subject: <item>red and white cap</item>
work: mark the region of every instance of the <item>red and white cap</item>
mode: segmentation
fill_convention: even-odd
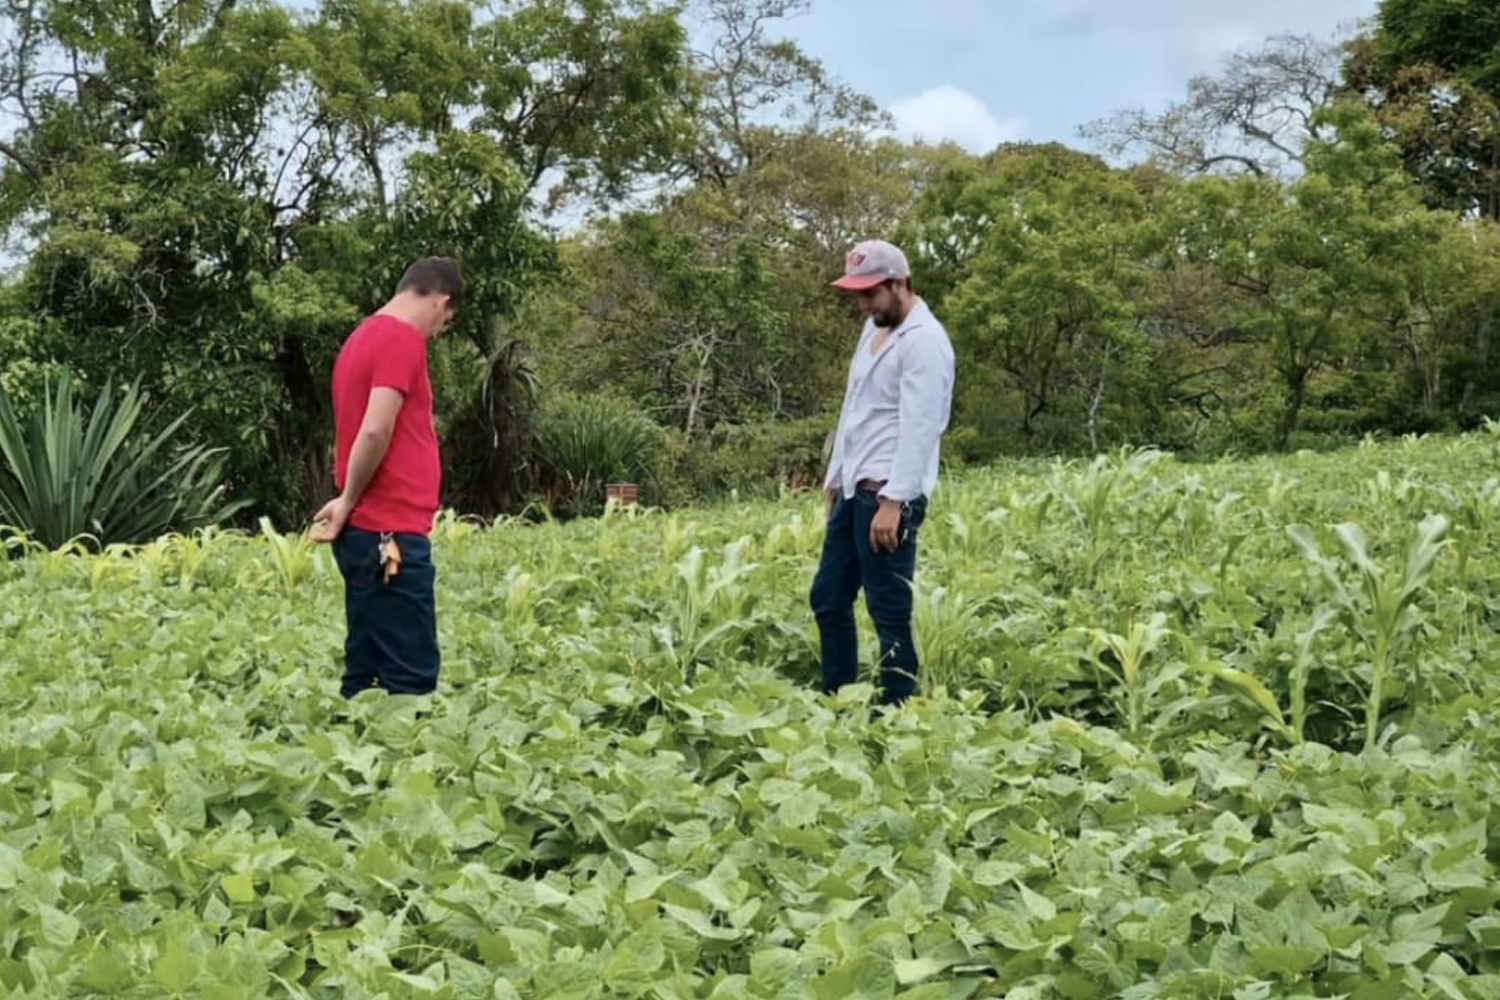
[[[829,283],[841,289],[858,291],[874,287],[889,279],[910,277],[910,269],[906,258],[900,249],[888,242],[880,240],[866,240],[855,245],[846,256],[844,276]]]

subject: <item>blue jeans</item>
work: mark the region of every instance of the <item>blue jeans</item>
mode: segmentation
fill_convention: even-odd
[[[425,694],[435,690],[441,658],[436,637],[435,578],[430,539],[420,534],[396,533],[394,537],[402,555],[398,574],[389,581],[384,580],[379,533],[346,527],[332,545],[344,581],[347,626],[345,669],[340,692],[346,699],[368,688],[377,686],[391,693]]]
[[[912,636],[913,581],[917,549],[917,531],[925,517],[927,502],[924,496],[906,503],[901,516],[901,544],[892,552],[874,552],[870,542],[870,525],[880,503],[875,493],[859,490],[852,499],[837,498],[830,513],[820,561],[809,597],[820,635],[823,691],[829,694],[858,678],[858,641],[853,604],[861,588],[879,639],[880,658],[877,675],[880,704],[899,704],[916,691],[918,660]]]

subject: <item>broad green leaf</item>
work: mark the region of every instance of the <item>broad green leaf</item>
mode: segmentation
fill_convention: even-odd
[[[908,985],[928,979],[941,973],[953,963],[945,960],[925,957],[910,959],[897,959],[894,963],[894,969],[897,982],[903,985]]]
[[[1319,963],[1324,957],[1321,951],[1315,948],[1287,945],[1260,945],[1247,948],[1257,969],[1263,973],[1292,978],[1304,973]]]
[[[0,842],[0,890],[7,891],[15,889],[26,870],[21,853],[7,844]]]
[[[197,978],[201,967],[201,958],[191,952],[185,942],[176,938],[167,939],[161,952],[152,964],[152,979],[170,993],[177,994],[185,993]]]
[[[239,872],[221,877],[220,884],[227,898],[234,903],[253,903],[258,897],[255,889],[253,875],[248,872]]]
[[[42,940],[59,949],[72,945],[79,935],[81,925],[77,918],[53,906],[43,904],[38,909]]]
[[[204,986],[200,995],[203,1000],[250,1000],[250,994],[245,986],[237,983],[221,982],[214,982]]]
[[[80,976],[80,983],[89,989],[107,995],[114,995],[122,992],[132,979],[131,970],[124,960],[109,946],[101,942],[91,951]]]
[[[736,928],[717,925],[710,916],[699,911],[672,904],[663,904],[662,911],[680,922],[701,937],[713,940],[735,941],[743,938],[747,932]]]
[[[1197,668],[1212,676],[1248,698],[1278,727],[1285,727],[1281,708],[1275,696],[1268,687],[1254,676],[1212,660],[1207,660],[1196,664]]]

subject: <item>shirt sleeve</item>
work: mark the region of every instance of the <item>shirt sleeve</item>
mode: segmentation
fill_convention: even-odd
[[[395,389],[405,396],[411,394],[416,387],[425,361],[425,343],[420,333],[413,329],[397,328],[391,329],[374,355],[371,367],[371,388],[384,387]]]
[[[824,479],[824,489],[842,491],[842,469],[845,459],[844,450],[844,421],[849,418],[850,400],[850,383],[853,377],[853,360],[850,361],[850,369],[846,374],[845,392],[834,432],[834,438]],[[872,332],[872,324],[867,320],[862,330],[855,349],[855,357],[858,357],[858,352],[866,349]]]
[[[829,490],[841,490],[842,476],[843,452],[842,433],[843,415],[841,411],[839,420],[834,429],[833,442],[824,479],[824,489]]]
[[[924,335],[917,330],[900,344],[901,372],[898,437],[889,480],[879,493],[882,498],[905,502],[921,496],[929,458],[937,449],[948,423],[954,372],[952,358],[943,350],[944,338]]]

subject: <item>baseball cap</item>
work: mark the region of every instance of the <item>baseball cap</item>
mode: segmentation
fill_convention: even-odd
[[[829,283],[833,286],[848,290],[866,290],[894,278],[905,278],[910,276],[910,268],[902,251],[892,244],[882,240],[868,240],[856,244],[846,255],[844,276]]]

